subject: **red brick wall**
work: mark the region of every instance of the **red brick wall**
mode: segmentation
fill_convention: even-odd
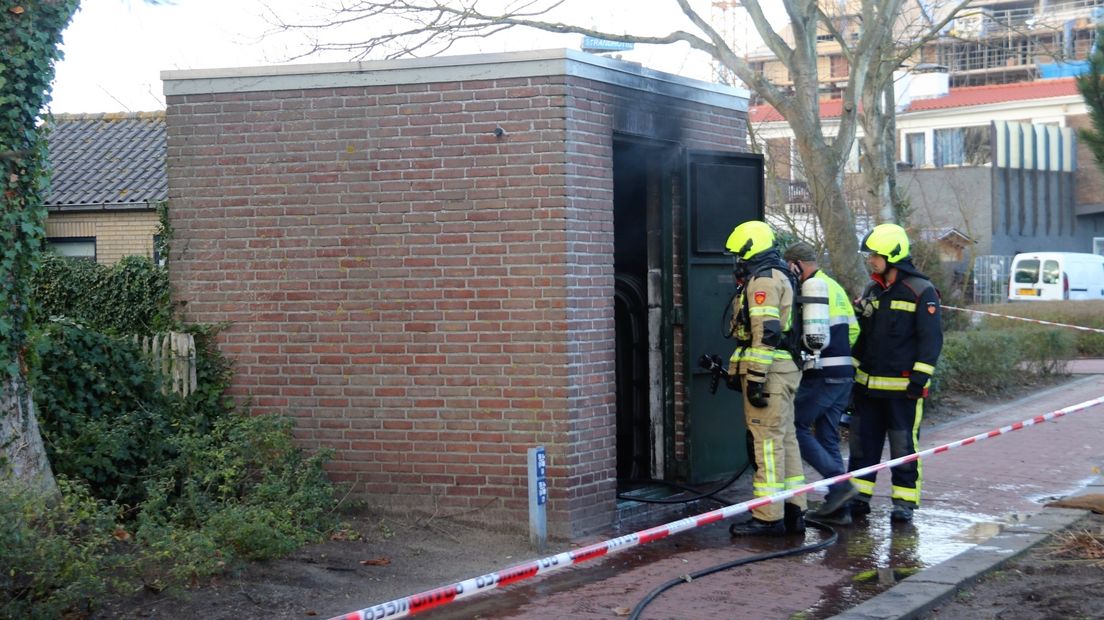
[[[549,455],[551,534],[573,536],[610,524],[615,510],[612,141],[614,129],[678,140],[696,148],[731,148],[745,139],[734,113],[563,76],[390,86],[170,96],[167,111],[170,215],[175,231],[171,268],[173,284],[191,322],[230,322],[219,343],[235,362],[234,395],[251,402],[253,413],[282,412],[296,417],[297,437],[306,448],[334,447],[333,478],[355,484],[354,492],[387,506],[498,520],[518,529],[527,527],[526,449],[543,443]]]

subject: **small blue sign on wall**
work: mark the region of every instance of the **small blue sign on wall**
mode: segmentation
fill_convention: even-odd
[[[615,41],[589,36],[584,36],[581,48],[583,52],[599,52],[622,51],[630,50],[634,49],[634,43],[630,42]]]

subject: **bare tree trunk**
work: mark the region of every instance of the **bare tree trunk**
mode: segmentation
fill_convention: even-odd
[[[801,153],[812,196],[813,207],[822,228],[824,244],[827,251],[832,275],[850,295],[855,296],[860,292],[867,279],[867,273],[860,258],[853,213],[846,200],[842,185],[842,166],[834,155],[826,152]]]
[[[53,496],[58,496],[58,489],[42,441],[31,394],[23,377],[9,377],[3,383],[0,392],[0,443],[0,480],[13,479],[22,487]]]

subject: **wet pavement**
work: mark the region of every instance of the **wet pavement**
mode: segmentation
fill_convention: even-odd
[[[1073,494],[1098,478],[1103,460],[1099,441],[1104,435],[1103,405],[923,459],[922,505],[911,524],[889,523],[889,472],[880,472],[872,513],[849,526],[837,527],[838,542],[824,550],[746,565],[696,579],[665,592],[644,610],[640,618],[818,619],[841,613],[889,589],[896,582],[974,548],[1004,530],[1015,530],[1052,499]],[[826,534],[810,528],[805,536],[771,540],[730,539],[727,520],[540,577],[426,613],[427,618],[482,618],[487,619],[567,617],[580,619],[624,617],[657,586],[672,579],[753,554],[796,547],[822,539]],[[1104,395],[1103,361],[1091,360],[1073,365],[1072,372],[1086,375],[1071,382],[928,430],[920,438],[921,449],[945,444]],[[745,476],[725,499],[734,504],[750,497]],[[615,537],[656,523],[625,523]],[[697,512],[712,510],[719,505],[702,502]]]

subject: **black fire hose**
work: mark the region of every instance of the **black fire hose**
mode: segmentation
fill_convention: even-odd
[[[663,592],[674,587],[708,575],[732,568],[761,561],[813,552],[830,546],[838,540],[838,535],[832,527],[808,519],[807,524],[829,534],[829,538],[814,544],[778,551],[759,554],[742,558],[694,572],[666,582],[655,589],[636,605],[629,617],[630,620],[638,620],[645,607],[655,600]]]

